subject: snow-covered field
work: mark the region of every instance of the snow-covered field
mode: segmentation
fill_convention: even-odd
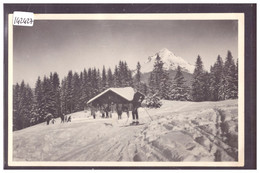
[[[79,112],[72,114],[72,122],[61,124],[58,118],[55,124],[48,125],[44,124],[39,124],[13,133],[13,160],[16,161],[236,161],[238,156],[237,154],[238,142],[238,100],[228,100],[217,102],[203,102],[199,103],[193,102],[167,101],[163,101],[163,106],[158,109],[149,109],[139,108],[140,121],[141,125],[135,126],[128,126],[132,120],[131,116],[127,120],[127,116],[124,112],[121,120],[117,120],[117,116],[114,112],[112,119],[103,119],[98,116],[96,120],[91,117],[89,112]]]

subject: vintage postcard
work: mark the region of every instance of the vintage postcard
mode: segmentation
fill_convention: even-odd
[[[102,167],[243,167],[245,163],[244,135],[244,30],[245,26],[243,13],[204,13],[112,14],[28,14],[25,18],[9,14],[8,35],[8,166],[21,166]]]

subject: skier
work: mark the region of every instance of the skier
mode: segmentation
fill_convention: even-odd
[[[65,114],[63,114],[65,113],[61,114],[60,119],[61,117],[61,123],[64,123],[64,118]]]
[[[48,126],[52,118],[52,114],[48,113],[50,114],[47,114],[46,120],[47,124]]]
[[[133,105],[132,110],[132,114],[133,120],[132,125],[136,125],[134,124],[138,125],[139,124],[138,117],[139,119],[138,112],[138,108],[141,107],[141,103],[144,99],[145,98],[141,95],[137,93],[134,95],[134,97],[132,103]]]
[[[68,122],[71,122],[71,116],[68,117]]]

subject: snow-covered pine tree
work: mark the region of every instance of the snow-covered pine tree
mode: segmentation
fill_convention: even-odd
[[[217,59],[214,65],[213,66],[210,70],[210,97],[212,101],[224,100],[223,99],[221,96],[222,95],[220,89],[221,91],[221,87],[222,83],[221,82],[224,74],[223,73],[223,61],[219,54],[217,58]]]
[[[19,124],[21,120],[19,119],[21,119],[19,115],[20,115],[20,85],[17,83],[13,88],[13,131],[18,130],[20,129]]]
[[[146,107],[151,108],[160,108],[162,105],[162,101],[161,103],[160,97],[159,97],[155,94],[153,95],[148,95],[146,98],[144,104],[145,102]]]
[[[134,78],[134,87],[139,91],[146,95],[148,94],[148,88],[146,84],[147,83],[142,82],[141,79],[141,67],[140,62],[138,62],[136,68],[136,74]]]
[[[38,123],[40,123],[44,121],[44,109],[43,98],[42,83],[40,78],[39,76],[35,85],[35,89],[34,94],[35,92],[34,96],[36,113],[37,116],[36,121]]]
[[[141,67],[140,62],[138,62],[136,68],[136,74],[134,80],[135,85],[134,83],[134,85],[137,90],[140,91],[142,86],[141,85]]]
[[[25,121],[26,117],[25,116],[25,108],[24,106],[26,103],[25,95],[26,91],[25,84],[23,80],[20,85],[20,92],[19,107],[19,115],[18,130],[23,129],[25,126]]]
[[[107,72],[107,79],[108,87],[114,87],[114,81],[112,71],[110,67]]]
[[[171,86],[170,97],[170,99],[175,100],[188,100],[188,88],[185,84],[186,81],[185,80],[180,66],[178,66],[177,69],[176,76],[175,74],[174,80]]]
[[[24,81],[22,81],[20,85],[18,84],[15,85],[13,89],[14,92],[13,97],[14,101],[13,102],[13,130],[19,130],[24,128],[30,126],[30,121],[34,113],[33,104],[34,103],[33,98],[33,92],[29,85],[25,85]]]
[[[210,75],[206,70],[203,75],[203,79],[202,77],[203,81],[202,80],[203,84],[204,97],[203,101],[209,101],[211,96],[210,91],[210,81],[209,83],[210,79]]]
[[[161,80],[160,85],[161,89],[160,87],[161,93],[161,97],[162,99],[166,99],[168,100],[171,98],[169,97],[170,91],[171,81],[169,79],[169,72],[163,69],[162,77]]]
[[[31,124],[31,119],[34,118],[35,113],[34,106],[34,102],[33,98],[34,98],[33,92],[30,86],[28,85],[30,84],[27,84],[25,90],[25,101],[24,105],[25,113],[24,118],[25,116],[24,123],[24,127],[22,128],[29,127]]]
[[[103,66],[102,73],[102,77],[101,81],[102,79],[101,83],[102,87],[101,85],[101,90],[103,91],[107,89],[108,87],[107,81],[107,77],[106,73],[105,66]]]
[[[142,82],[141,85],[141,90],[140,91],[145,95],[149,94],[148,93],[148,88],[146,83]]]
[[[92,90],[93,92],[91,93],[93,98],[95,96],[99,93],[100,89],[99,90],[100,82],[100,77],[98,73],[98,71],[95,67],[92,71],[92,80],[91,78]]]
[[[66,95],[67,97],[66,91],[67,93],[67,77],[64,77],[64,78],[61,83],[60,97],[61,103],[61,114],[66,114],[67,110],[67,100]]]
[[[132,71],[129,69],[127,69],[127,74],[126,87],[130,87],[128,86],[133,87],[134,84],[132,75]]]
[[[94,93],[92,84],[93,76],[93,72],[91,68],[88,69],[87,77],[87,81],[86,79],[87,83],[87,87],[86,85],[87,89],[87,92],[88,100],[94,96],[94,94],[92,93]]]
[[[149,85],[148,90],[148,91],[150,95],[154,95],[156,92],[156,86],[155,88],[156,83],[155,78],[153,72],[151,72],[148,80],[149,84],[148,87]]]
[[[224,88],[225,99],[233,99],[237,98],[237,92],[238,94],[237,85],[236,65],[235,65],[233,57],[230,51],[228,51],[226,59],[224,65],[224,73],[225,77]]]
[[[73,96],[72,101],[73,99],[74,106],[72,111],[74,112],[79,111],[81,110],[80,101],[81,93],[80,91],[81,87],[80,89],[81,84],[80,82],[80,78],[77,72],[76,71],[73,75],[73,84],[72,82],[73,88]]]
[[[52,84],[55,104],[54,102],[55,106],[54,104],[54,112],[53,114],[55,118],[56,116],[56,118],[60,116],[61,112],[60,101],[60,82],[59,77],[57,73],[58,72],[54,72],[53,76],[52,77],[52,82],[51,80]]]
[[[121,83],[120,79],[119,72],[117,65],[116,64],[113,77],[114,79],[114,87],[121,87]]]
[[[65,95],[66,99],[66,113],[64,114],[71,113],[72,113],[74,108],[73,97],[73,75],[72,71],[69,71],[66,79]]]
[[[84,99],[85,101],[84,96],[85,92],[84,87],[85,87],[84,74],[82,73],[87,70],[83,69],[85,70],[82,72],[81,70],[79,77],[80,83],[79,96],[78,100],[79,98],[79,102],[80,110],[84,110],[84,101],[85,103]]]
[[[84,69],[83,72],[80,73],[80,96],[79,101],[80,99],[79,103],[80,101],[80,109],[83,110],[85,110],[83,109],[87,106],[86,105],[88,98],[88,75],[86,69]]]
[[[45,116],[49,113],[51,113],[53,115],[55,111],[55,95],[53,90],[53,86],[51,81],[52,77],[52,74],[50,74],[50,78],[49,78],[45,76],[43,80],[42,86],[43,96],[44,116]]]
[[[192,91],[192,99],[195,101],[203,101],[205,97],[204,92],[204,78],[203,80],[204,74],[203,63],[200,56],[198,54],[198,57],[196,61],[195,68],[193,75]]]
[[[234,98],[238,98],[238,58],[237,60],[235,68],[234,81],[235,88],[234,86],[234,96],[233,94]]]
[[[154,65],[153,71],[151,72],[149,80],[149,86],[150,94],[154,95],[155,93],[159,97],[163,99],[168,99],[169,95],[170,84],[169,83],[169,75],[167,71],[165,70],[164,70],[163,66],[164,64],[158,54],[157,56]]]
[[[101,76],[100,69],[97,69],[97,83],[98,89],[98,93],[102,91],[102,88],[101,79],[102,81]]]
[[[123,61],[119,61],[118,70],[119,85],[118,87],[124,87],[125,85],[125,81],[126,77],[124,65]]]

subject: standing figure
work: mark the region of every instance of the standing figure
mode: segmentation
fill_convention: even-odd
[[[65,115],[63,112],[60,117],[61,119],[61,123],[64,123],[64,119]]]
[[[123,112],[126,112],[127,116],[128,119],[129,117],[129,108],[128,104],[124,104],[123,107]]]
[[[105,109],[107,119],[108,118],[112,118],[111,107],[110,103],[109,105],[108,103]]]
[[[91,114],[95,120],[96,117],[96,111],[94,106],[92,104],[90,107],[91,111]]]
[[[68,122],[71,122],[71,116],[68,117]]]
[[[48,115],[47,113],[46,120],[48,126],[52,118],[52,114],[49,113]]]
[[[132,103],[133,105],[132,110],[132,114],[133,120],[132,124],[139,124],[138,117],[139,119],[138,112],[138,108],[141,107],[141,103],[144,99],[145,98],[141,95],[137,93],[134,95],[134,97]]]
[[[122,117],[123,108],[122,104],[118,103],[120,104],[117,104],[117,108],[118,120],[123,118]]]
[[[105,105],[101,105],[100,111],[102,115],[102,118],[105,118],[106,106]]]

